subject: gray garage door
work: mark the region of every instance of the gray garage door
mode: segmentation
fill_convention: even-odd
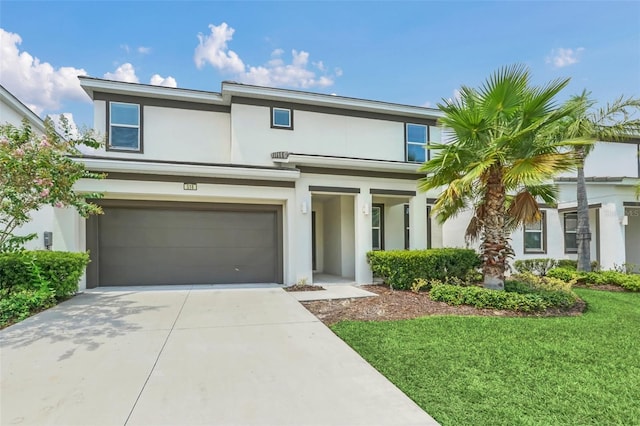
[[[89,286],[108,286],[186,284],[245,283],[266,283],[281,282],[278,213],[276,206],[270,208],[243,210],[195,210],[172,208],[148,208],[104,207],[104,215],[97,217],[90,232],[94,232],[97,241],[93,241],[97,254],[92,257],[95,262],[93,275],[89,280]]]

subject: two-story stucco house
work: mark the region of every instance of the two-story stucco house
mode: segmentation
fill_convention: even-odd
[[[424,145],[440,138],[440,130],[434,126],[439,112],[433,109],[224,82],[220,93],[141,85],[81,77],[81,85],[94,101],[95,129],[106,136],[105,148],[81,159],[90,170],[108,173],[103,181],[84,180],[78,184],[78,190],[103,192],[104,215],[85,220],[70,212],[61,213],[70,221],[54,240],[63,240],[68,250],[90,250],[92,259],[86,278],[87,287],[121,285],[276,282],[290,284],[322,274],[340,277],[353,282],[368,283],[373,279],[364,254],[371,249],[425,248],[442,246],[442,227],[429,220],[429,194],[417,191],[418,165],[427,155]]]
[[[429,216],[436,194],[417,191],[419,165],[429,154],[424,145],[441,140],[441,130],[435,126],[439,110],[367,100],[223,82],[220,93],[161,87],[80,77],[81,85],[93,100],[95,129],[106,137],[105,147],[80,159],[90,170],[107,173],[106,180],[81,180],[77,190],[103,193],[104,215],[83,219],[70,209],[52,209],[49,222],[55,250],[90,250],[92,261],[81,287],[134,285],[220,283],[274,283],[319,282],[328,275],[360,284],[373,281],[366,257],[368,250],[465,246],[464,233],[469,218],[463,214],[441,225]],[[635,200],[633,184],[639,181],[638,143],[599,144],[587,163],[594,256],[606,267],[626,262],[640,263],[640,205]],[[562,203],[556,208],[546,207],[543,221],[511,235],[517,258],[536,257],[575,258],[575,183],[567,176],[558,179]]]

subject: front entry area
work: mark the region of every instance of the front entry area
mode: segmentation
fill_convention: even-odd
[[[92,256],[87,275],[87,287],[111,286],[258,283],[282,283],[282,213],[280,205],[249,205],[210,203],[187,203],[102,200],[104,214],[90,218],[87,222],[87,246]]]

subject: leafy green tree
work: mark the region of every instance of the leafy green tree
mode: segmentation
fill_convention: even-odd
[[[86,170],[83,164],[70,158],[82,155],[78,147],[82,145],[96,148],[101,145],[92,132],[85,132],[76,138],[62,137],[56,130],[52,121],[48,118],[45,122],[45,133],[41,136],[33,131],[26,119],[20,128],[9,124],[0,125],[0,252],[19,249],[26,242],[36,235],[22,236],[13,235],[16,229],[30,221],[30,213],[46,205],[58,207],[74,207],[83,217],[101,213],[100,207],[88,201],[89,198],[98,198],[100,194],[91,193],[85,194],[76,192],[73,187],[80,178],[101,178],[102,176]],[[68,134],[69,127],[66,118],[62,117],[62,126]]]
[[[573,146],[572,149],[577,161],[577,227],[576,232],[578,259],[578,271],[591,271],[590,245],[591,239],[589,220],[588,202],[584,169],[585,161],[597,141],[612,142],[625,140],[640,135],[640,99],[621,97],[601,108],[594,108],[597,102],[590,98],[590,92],[584,91],[579,95],[575,95],[568,100],[566,106],[572,112],[549,128],[552,138],[557,141],[564,140],[573,140],[582,142]]]
[[[448,143],[429,145],[433,157],[420,168],[427,176],[420,181],[420,189],[425,190],[444,188],[433,207],[439,221],[444,221],[467,209],[472,209],[473,215],[466,232],[467,239],[482,238],[480,247],[483,263],[484,287],[494,289],[504,289],[504,276],[508,260],[513,254],[508,235],[518,226],[540,220],[541,214],[537,199],[553,205],[557,200],[557,188],[550,182],[557,173],[575,169],[574,159],[562,142],[551,141],[540,136],[543,130],[571,113],[569,107],[558,107],[553,99],[568,83],[569,79],[557,80],[540,87],[531,85],[529,69],[516,65],[499,69],[478,88],[461,87],[459,99],[444,102],[438,105],[445,115],[438,122],[446,129],[445,134],[450,136]]]

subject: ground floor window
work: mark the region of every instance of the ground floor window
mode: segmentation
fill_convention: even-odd
[[[404,204],[404,248],[408,250],[410,247],[410,233],[409,210],[409,204]],[[428,249],[432,248],[432,244],[431,237],[432,233],[431,210],[431,206],[427,206],[427,247]]]
[[[384,205],[380,204],[374,204],[371,211],[372,223],[372,250],[384,250]]]
[[[565,253],[577,253],[577,212],[568,212],[564,214],[564,235]]]
[[[545,212],[543,212],[540,220],[536,222],[524,225],[524,253],[546,253],[546,216]]]

